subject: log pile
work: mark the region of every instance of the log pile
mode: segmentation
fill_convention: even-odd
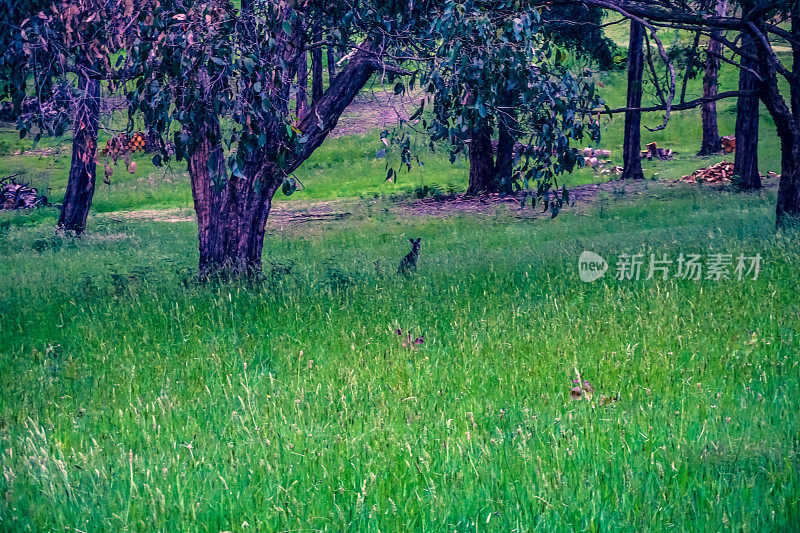
[[[17,183],[14,178],[16,176],[9,176],[0,180],[0,210],[13,210],[48,205],[48,200],[46,196],[40,195],[36,189],[24,183]]]
[[[732,162],[724,161],[696,171],[689,175],[685,175],[676,181],[691,183],[701,182],[710,183],[730,182],[734,174],[734,165]]]
[[[610,157],[612,151],[608,150],[596,149],[589,147],[585,147],[582,151],[585,166],[593,168],[601,168],[610,163],[610,160],[602,159]]]
[[[666,160],[670,160],[674,158],[675,153],[671,149],[667,149],[659,148],[656,142],[652,142],[647,145],[647,150],[641,152],[642,158],[646,158],[649,160],[655,159]]]
[[[734,135],[729,135],[721,138],[724,153],[729,154],[735,151],[736,145],[736,139]]]
[[[102,155],[112,157],[115,161],[119,157],[123,157],[130,153],[141,153],[156,148],[148,145],[144,133],[138,131],[129,136],[126,134],[120,134],[108,140],[105,146],[101,151]]]

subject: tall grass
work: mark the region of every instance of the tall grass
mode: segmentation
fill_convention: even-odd
[[[800,516],[798,461],[798,247],[795,239],[773,235],[771,216],[774,195],[748,196],[691,188],[664,190],[653,184],[653,200],[632,202],[623,192],[589,209],[566,212],[553,221],[519,221],[503,214],[489,219],[466,216],[421,219],[387,214],[354,217],[346,223],[311,225],[269,232],[264,280],[250,283],[194,283],[194,229],[192,223],[122,222],[98,214],[83,240],[54,238],[47,218],[34,225],[8,228],[0,239],[3,267],[0,271],[0,464],[0,525],[1,529],[158,530],[622,530],[791,530]],[[611,276],[587,285],[577,278],[577,256],[588,248],[612,260],[620,253],[762,253],[765,268],[756,281],[616,280]],[[418,273],[409,279],[393,273],[410,237],[423,237]],[[591,401],[570,399],[576,371],[597,389]],[[425,340],[416,350],[404,345],[396,328]]]

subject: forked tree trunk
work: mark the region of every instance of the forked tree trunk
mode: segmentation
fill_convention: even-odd
[[[96,168],[95,159],[98,141],[100,82],[84,75],[79,77],[79,97],[73,129],[72,157],[67,186],[58,222],[58,227],[80,234],[84,232],[95,188]]]
[[[267,173],[266,168],[259,168],[251,163],[246,165],[242,176],[226,176],[224,157],[220,143],[213,140],[219,138],[219,123],[209,123],[208,131],[200,132],[203,140],[196,145],[190,154],[188,162],[195,208],[197,214],[200,258],[199,267],[201,278],[221,271],[239,274],[248,274],[260,270],[265,227],[272,199],[281,181],[276,172]]]
[[[718,127],[716,101],[708,101],[702,105],[702,141],[698,156],[707,156],[722,151],[722,145]],[[720,65],[720,61],[717,56],[722,51],[722,44],[713,37],[719,33],[715,31],[709,42],[703,81],[703,97],[715,97],[718,92],[718,77]],[[717,0],[716,14],[722,18],[727,14],[727,0]]]
[[[642,80],[644,68],[644,27],[641,23],[631,20],[628,57],[627,108],[640,108],[642,99]],[[641,111],[635,110],[628,110],[625,114],[625,119],[623,149],[623,164],[624,168],[621,179],[643,179],[644,177],[641,165]]]
[[[498,188],[498,180],[494,161],[491,137],[491,129],[487,124],[474,130],[470,136],[469,151],[470,170],[469,173],[469,184],[466,193],[468,195],[497,192]]]
[[[737,98],[737,114],[735,128],[735,138],[736,144],[734,158],[734,173],[738,178],[738,183],[741,188],[747,190],[756,190],[761,188],[762,184],[758,166],[759,107],[760,103],[759,97],[755,96],[745,96]],[[754,72],[758,67],[756,59],[741,56],[742,67],[739,72],[739,91],[753,91],[758,89],[759,82]],[[745,33],[742,40],[744,50],[752,50],[752,39]]]
[[[777,71],[770,53],[760,43],[757,45],[759,70],[762,80],[759,84],[759,94],[775,124],[781,144],[781,176],[779,184],[776,207],[776,227],[780,230],[800,230],[800,119],[800,110],[794,104],[800,105],[800,95],[792,91],[790,105],[787,104],[779,88]],[[796,35],[800,36],[800,26],[793,24]],[[800,53],[797,47],[794,51],[797,58]]]
[[[266,153],[256,152],[248,156],[241,176],[227,176],[220,140],[219,121],[207,121],[201,129],[192,132],[192,137],[199,140],[189,154],[188,164],[198,224],[201,278],[218,272],[241,276],[260,271],[265,228],[273,197],[285,175],[291,174],[319,147],[334,127],[347,106],[365,85],[376,70],[381,67],[369,43],[362,43],[363,52],[356,53],[322,97],[296,126],[308,136],[301,151],[281,169],[276,168]],[[261,124],[262,131],[278,131],[278,124]]]

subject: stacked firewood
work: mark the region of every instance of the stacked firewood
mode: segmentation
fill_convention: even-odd
[[[641,156],[650,160],[655,159],[666,160],[670,160],[674,158],[674,153],[671,149],[667,149],[659,148],[656,142],[652,142],[647,145],[647,150],[641,152]]]
[[[721,141],[723,148],[724,153],[728,154],[734,152],[736,147],[736,139],[734,135],[727,136],[721,137]]]
[[[691,183],[701,182],[710,183],[729,182],[734,174],[734,164],[731,162],[724,161],[696,171],[689,175],[685,175],[676,181]]]
[[[101,152],[103,155],[112,157],[115,161],[119,157],[123,157],[129,153],[139,153],[147,151],[150,148],[147,144],[144,133],[138,131],[129,136],[123,133],[109,139]]]
[[[17,183],[12,175],[0,180],[0,210],[13,210],[48,205],[48,200],[46,196],[40,195],[36,189],[24,183]]]

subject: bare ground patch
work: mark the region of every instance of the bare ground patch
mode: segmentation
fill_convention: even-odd
[[[403,95],[397,95],[381,88],[376,90],[360,94],[352,101],[338,121],[337,125],[331,133],[330,137],[339,137],[347,135],[367,133],[379,129],[395,127],[403,120],[407,120],[422,98],[421,92]]]
[[[410,199],[397,202],[374,200],[391,213],[400,217],[446,217],[464,215],[492,217],[503,214],[522,219],[550,218],[550,213],[543,211],[541,201],[532,209],[529,201],[524,208],[520,206],[520,197],[492,195],[470,196],[460,194],[443,198]],[[267,231],[277,233],[299,227],[309,227],[322,228],[353,217],[364,216],[367,210],[363,200],[341,200],[312,202],[298,201],[274,202],[267,224]],[[565,208],[565,212],[583,212],[592,207],[603,197],[632,199],[661,198],[660,193],[699,185],[664,180],[658,181],[645,180],[637,181],[613,180],[605,183],[584,185],[570,189],[570,202],[575,204]],[[186,209],[154,210],[120,211],[108,214],[112,220],[125,221],[146,220],[162,222],[190,222],[195,220],[194,212]],[[764,179],[765,190],[777,187],[777,179]],[[703,186],[718,190],[730,186],[713,184]]]

